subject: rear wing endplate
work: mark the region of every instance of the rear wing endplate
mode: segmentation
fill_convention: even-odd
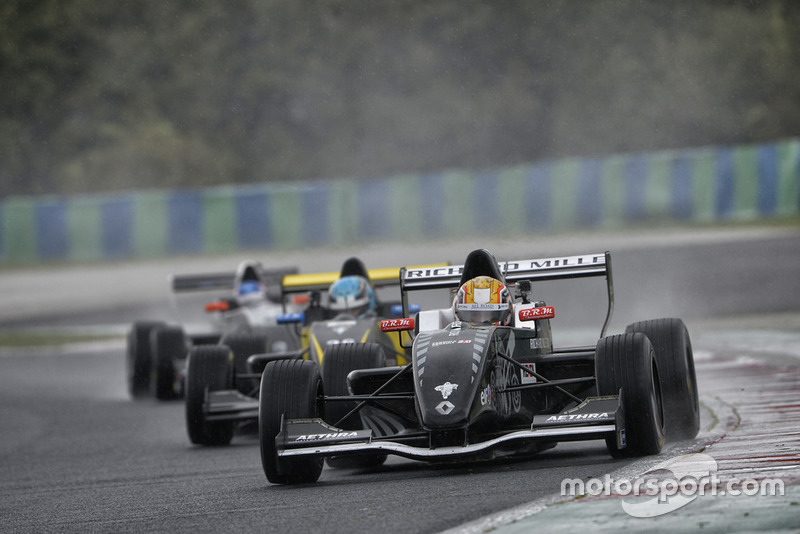
[[[508,284],[526,280],[538,281],[605,276],[607,281],[608,299],[607,315],[601,331],[601,338],[605,335],[612,315],[614,299],[610,252],[602,253],[500,262],[498,266]],[[408,317],[407,291],[458,287],[464,267],[462,264],[436,267],[405,267],[400,270],[400,282],[404,317]]]

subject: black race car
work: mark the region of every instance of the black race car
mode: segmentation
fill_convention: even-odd
[[[379,300],[375,289],[399,284],[399,268],[367,270],[358,258],[349,258],[339,272],[283,276],[281,287],[285,299],[295,294],[310,294],[308,305],[303,313],[286,314],[278,318],[279,322],[297,329],[297,335],[301,342],[295,351],[251,351],[244,369],[235,366],[231,352],[223,347],[198,347],[190,353],[187,367],[186,416],[187,430],[191,443],[203,445],[222,445],[230,442],[238,424],[257,423],[259,407],[259,386],[262,370],[271,361],[309,361],[320,367],[328,391],[345,396],[347,374],[354,369],[405,365],[408,355],[400,340],[403,334],[395,332],[382,332],[379,321],[388,317],[402,316],[402,303]],[[341,423],[346,427],[362,429],[360,417],[355,416]],[[331,408],[331,412],[344,416],[353,407],[343,403]],[[368,462],[363,458],[349,462],[343,459],[340,465],[374,463],[375,457]],[[339,296],[328,294],[342,287],[353,291]]]
[[[171,278],[172,295],[196,292],[229,291],[228,296],[205,304],[211,323],[205,331],[189,333],[184,326],[158,321],[137,321],[131,326],[127,339],[126,373],[129,392],[133,398],[152,396],[161,400],[183,398],[185,386],[184,382],[187,357],[193,347],[208,345],[223,345],[231,349],[236,356],[236,366],[243,372],[247,356],[256,352],[283,351],[297,349],[301,343],[294,329],[277,323],[277,318],[289,309],[302,309],[304,304],[287,301],[280,292],[280,282],[283,276],[297,273],[297,268],[266,269],[256,261],[243,261],[234,272],[176,275]]]
[[[410,291],[440,288],[459,288],[452,307],[384,321],[382,329],[414,332],[411,362],[396,367],[355,369],[347,375],[348,394],[330,393],[315,361],[285,360],[268,363],[263,371],[259,409],[259,436],[263,468],[269,482],[285,484],[314,482],[320,477],[324,458],[332,456],[392,454],[432,462],[448,462],[531,454],[550,447],[561,441],[604,439],[611,456],[621,457],[657,454],[666,439],[694,438],[699,428],[699,408],[691,345],[687,329],[680,319],[660,319],[633,323],[621,334],[605,336],[613,307],[613,286],[609,253],[499,263],[488,251],[478,249],[469,254],[463,266],[402,269],[400,280],[404,307]],[[608,308],[599,341],[593,346],[553,349],[550,322],[556,310],[530,298],[532,281],[596,276],[607,278]],[[362,419],[362,429],[347,427],[343,422],[357,415]],[[354,407],[341,417],[341,402]],[[354,347],[359,353],[371,350],[366,344]]]

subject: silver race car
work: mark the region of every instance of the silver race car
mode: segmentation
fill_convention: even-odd
[[[132,397],[154,396],[162,400],[182,398],[184,393],[185,368],[189,351],[196,346],[223,344],[234,352],[237,366],[243,373],[247,356],[255,353],[292,350],[299,347],[300,341],[294,329],[278,324],[276,319],[288,311],[297,311],[304,308],[304,299],[285,300],[280,290],[281,277],[298,272],[294,268],[266,270],[256,261],[245,261],[240,264],[235,272],[182,275],[172,276],[170,283],[173,295],[212,291],[229,291],[227,297],[204,304],[210,320],[208,327],[201,333],[188,333],[186,327],[158,321],[139,321],[133,324],[128,334],[126,364],[128,389]]]

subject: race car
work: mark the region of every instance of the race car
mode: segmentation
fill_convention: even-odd
[[[309,483],[319,479],[325,457],[346,455],[389,454],[430,462],[459,462],[537,453],[562,441],[603,439],[612,457],[630,457],[659,453],[665,440],[693,438],[699,429],[699,407],[691,344],[687,330],[681,319],[659,319],[633,323],[622,334],[606,335],[613,308],[613,288],[610,253],[499,262],[487,250],[473,250],[461,266],[401,269],[400,278],[404,317],[382,321],[382,330],[413,332],[410,363],[393,367],[355,369],[347,375],[348,394],[330,393],[315,361],[287,360],[267,363],[262,376],[259,409],[259,436],[262,465],[268,482],[282,484]],[[555,316],[555,308],[531,297],[533,282],[584,277],[606,277],[608,307],[598,342],[592,346],[553,348],[550,322]],[[407,307],[409,291],[450,287],[455,293],[451,307],[422,311],[410,318]],[[343,402],[357,405],[337,421],[327,413]],[[341,422],[358,414],[363,429],[346,428]],[[368,345],[353,347],[367,353]]]
[[[206,303],[205,308],[211,319],[211,325],[206,332],[188,334],[185,327],[160,321],[137,321],[128,332],[126,365],[128,389],[131,397],[138,398],[152,395],[161,400],[182,398],[184,394],[185,367],[189,350],[194,346],[222,344],[232,349],[237,356],[237,366],[243,371],[247,356],[256,352],[292,350],[298,348],[300,341],[294,330],[278,324],[277,317],[289,311],[295,311],[304,308],[303,298],[293,302],[284,301],[279,282],[283,276],[298,273],[296,268],[266,270],[257,261],[243,261],[234,272],[182,275],[173,276],[170,281],[173,294],[227,290],[231,293],[224,298]]]
[[[247,360],[247,369],[243,370],[232,365],[230,351],[217,347],[199,347],[190,354],[187,369],[186,423],[190,442],[201,445],[221,445],[230,443],[237,425],[257,422],[259,406],[259,385],[262,371],[268,362],[286,360],[310,361],[321,368],[321,374],[329,390],[338,394],[346,394],[346,375],[355,368],[379,368],[406,364],[407,354],[398,332],[381,332],[379,320],[402,314],[402,303],[384,301],[377,296],[376,289],[399,285],[399,268],[374,269],[368,271],[359,258],[349,258],[339,272],[290,275],[283,277],[281,286],[284,299],[296,294],[310,294],[308,306],[303,313],[286,314],[278,318],[279,323],[296,326],[301,345],[297,350],[270,352],[264,350],[252,353]],[[353,407],[343,403],[331,409],[331,413],[344,415]],[[361,428],[361,420],[357,416],[341,422],[346,427]],[[361,458],[348,463],[366,463],[383,460]]]

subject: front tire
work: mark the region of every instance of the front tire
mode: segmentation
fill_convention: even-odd
[[[305,360],[279,360],[267,364],[261,379],[259,401],[259,434],[260,448],[263,470],[269,482],[277,484],[289,484],[310,483],[318,480],[323,467],[323,458],[283,458],[278,456],[275,440],[281,429],[281,419],[317,418],[322,415],[323,387],[318,364]]]
[[[692,349],[688,331],[682,320],[674,318],[639,321],[628,326],[626,332],[641,332],[649,338],[654,347],[659,370],[665,413],[665,434],[668,440],[676,440],[693,439],[697,435],[700,425],[699,400]]]
[[[229,390],[233,388],[233,355],[227,347],[219,346],[199,346],[191,349],[188,357],[186,373],[186,417],[187,431],[191,442],[198,445],[217,446],[229,444],[233,437],[235,425],[234,421],[220,421],[210,422],[206,420],[203,408],[207,398],[207,394],[212,391]]]
[[[625,425],[626,447],[619,449],[615,438],[608,438],[606,442],[610,453],[615,458],[640,456],[656,454],[660,452],[664,442],[663,406],[655,351],[649,339],[642,333],[627,333],[605,337],[599,340],[596,349],[595,368],[599,395],[617,395],[622,390],[622,406],[625,417]]]

